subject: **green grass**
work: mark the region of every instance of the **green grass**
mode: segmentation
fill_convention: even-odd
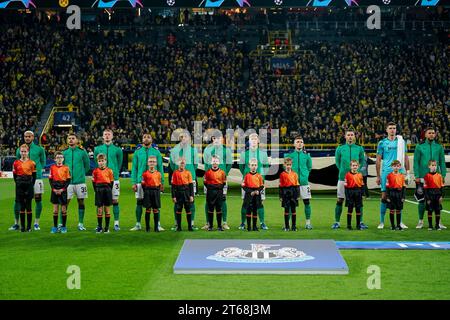
[[[238,230],[241,202],[238,190],[232,190],[228,199],[229,223],[233,229],[222,233],[199,231],[192,233],[167,231],[159,233],[132,232],[128,231],[135,223],[135,200],[128,180],[124,179],[121,184],[121,232],[107,234],[95,234],[96,218],[93,203],[94,194],[90,185],[85,221],[88,231],[82,232],[76,231],[78,215],[75,201],[69,206],[68,233],[53,235],[49,233],[52,224],[49,185],[44,196],[44,210],[41,220],[41,231],[23,234],[6,230],[11,225],[14,194],[13,182],[9,180],[0,180],[0,206],[1,210],[0,229],[0,299],[339,299],[450,299],[450,251],[407,251],[345,250],[341,252],[351,272],[346,276],[266,275],[173,275],[173,267],[184,239],[248,239],[257,237],[263,239],[320,239],[353,240],[440,241],[450,241],[450,231],[444,230],[440,232],[414,229],[417,219],[417,206],[408,202],[405,206],[404,222],[411,228],[403,232],[376,229],[379,213],[379,199],[375,194],[365,202],[364,220],[370,228],[364,231],[330,230],[334,217],[335,194],[313,195],[312,205],[314,230],[301,230],[297,233],[280,231],[283,221],[278,199],[273,195],[265,201],[266,221],[271,230],[248,233]],[[81,290],[67,290],[66,281],[69,276],[66,272],[68,265],[78,265],[81,270]],[[378,265],[381,269],[381,290],[367,290],[368,265]],[[172,206],[168,192],[163,195],[162,224],[168,231],[173,223]],[[201,226],[205,223],[203,195],[196,198],[197,213],[196,225]],[[443,213],[444,221],[450,224],[449,213]],[[303,212],[300,216],[300,227],[304,226]],[[446,200],[443,207],[450,208],[450,201]],[[301,204],[299,211],[304,211]]]

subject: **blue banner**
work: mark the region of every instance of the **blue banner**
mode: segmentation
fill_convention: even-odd
[[[65,125],[75,125],[75,119],[76,113],[74,112],[55,112],[54,115],[54,126]]]
[[[278,69],[281,70],[293,70],[295,67],[294,59],[292,58],[271,58],[271,69],[274,70]]]
[[[358,249],[381,250],[443,250],[450,250],[450,242],[421,242],[381,241],[336,241],[336,244],[339,249]]]

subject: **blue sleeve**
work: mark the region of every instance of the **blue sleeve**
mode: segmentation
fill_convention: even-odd
[[[383,151],[382,142],[384,141],[380,141],[378,144],[377,149],[377,155],[381,155],[382,159],[383,157]]]

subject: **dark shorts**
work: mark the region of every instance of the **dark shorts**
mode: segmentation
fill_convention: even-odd
[[[442,210],[442,206],[439,202],[440,197],[441,199],[442,193],[440,189],[427,189],[427,190],[425,198],[426,210],[429,211],[435,211]]]
[[[251,196],[250,192],[246,192],[244,197],[243,206],[243,207],[247,212],[253,210],[259,209],[263,207],[261,195],[261,193],[258,195]],[[253,190],[254,191],[258,189]]]
[[[282,207],[286,209],[289,209],[294,208],[298,206],[298,195],[299,197],[298,191],[298,187],[287,187],[281,189]]]
[[[183,204],[185,203],[189,203],[190,193],[189,188],[184,188],[186,189],[181,188],[177,188],[179,189],[176,189],[174,194],[177,201],[177,203]]]
[[[51,194],[51,198],[50,200],[52,204],[63,205],[67,205],[67,190],[64,191],[60,194],[62,195],[56,195],[52,190]]]
[[[100,185],[102,186],[97,186],[95,192],[95,206],[99,207],[104,206],[111,206],[112,204],[112,190],[110,186],[108,185]]]
[[[173,189],[174,187],[174,195],[176,199],[175,208],[176,212],[182,212],[183,208],[184,208],[186,212],[191,212],[191,208],[194,204],[189,201],[190,196],[190,192],[189,187],[185,186],[172,186]]]
[[[207,190],[207,192],[206,199],[209,210],[211,211],[210,207],[211,208],[221,208],[224,200],[223,189],[211,188]]]
[[[16,182],[16,202],[20,202],[18,203],[29,201],[33,199],[34,193],[34,185],[33,185],[31,180],[25,180],[17,179]]]
[[[356,208],[357,213],[362,206],[362,200],[363,190],[360,188],[354,188],[350,189],[346,189],[346,207],[351,207]]]
[[[402,193],[402,191],[400,190],[391,189],[389,192],[390,196],[389,195],[390,202],[387,203],[387,207],[391,210],[403,210]]]
[[[144,186],[144,193],[143,204],[144,208],[148,208],[157,209],[161,208],[160,193],[160,189],[158,188],[145,188]]]

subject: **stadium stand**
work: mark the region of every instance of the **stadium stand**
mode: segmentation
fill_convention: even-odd
[[[448,41],[444,41],[437,30],[419,41],[410,35],[391,39],[388,34],[378,42],[350,36],[348,26],[340,28],[342,22],[363,23],[366,16],[362,10],[334,12],[319,10],[312,15],[303,9],[295,12],[282,12],[278,14],[230,15],[226,13],[208,16],[182,12],[173,16],[163,16],[153,13],[139,18],[116,14],[110,17],[104,13],[98,14],[85,30],[75,32],[64,29],[63,19],[32,16],[22,17],[1,15],[3,31],[0,35],[0,104],[0,143],[3,154],[10,154],[17,145],[24,130],[34,128],[45,104],[54,99],[55,106],[75,106],[80,109],[78,134],[88,150],[98,143],[103,129],[110,126],[115,132],[115,141],[122,145],[139,143],[141,132],[149,128],[158,143],[170,143],[171,132],[176,128],[192,129],[193,120],[202,121],[204,128],[280,128],[281,142],[288,143],[294,134],[302,134],[308,143],[338,143],[345,128],[353,125],[357,130],[359,143],[376,143],[384,131],[384,124],[389,120],[395,120],[409,143],[418,143],[423,127],[433,124],[444,142],[450,140],[449,110],[450,106]],[[267,44],[270,30],[280,28],[280,23],[287,20],[292,29],[294,49],[290,52],[295,62],[295,70],[290,76],[277,76],[268,66],[269,57],[257,53],[256,44]],[[448,9],[445,13],[430,10],[425,13],[393,9],[386,22],[403,21],[416,24],[427,21],[448,22]],[[313,29],[329,30],[335,28],[333,41],[321,41],[319,31],[304,39],[297,29],[310,22]],[[54,128],[45,133],[46,144],[54,150],[55,146],[64,147],[66,131]],[[13,26],[15,19],[27,20],[19,27]],[[248,41],[241,41],[243,30],[249,32]],[[206,39],[200,29],[211,26]],[[172,28],[182,23],[184,28]],[[19,129],[10,133],[11,126]]]

